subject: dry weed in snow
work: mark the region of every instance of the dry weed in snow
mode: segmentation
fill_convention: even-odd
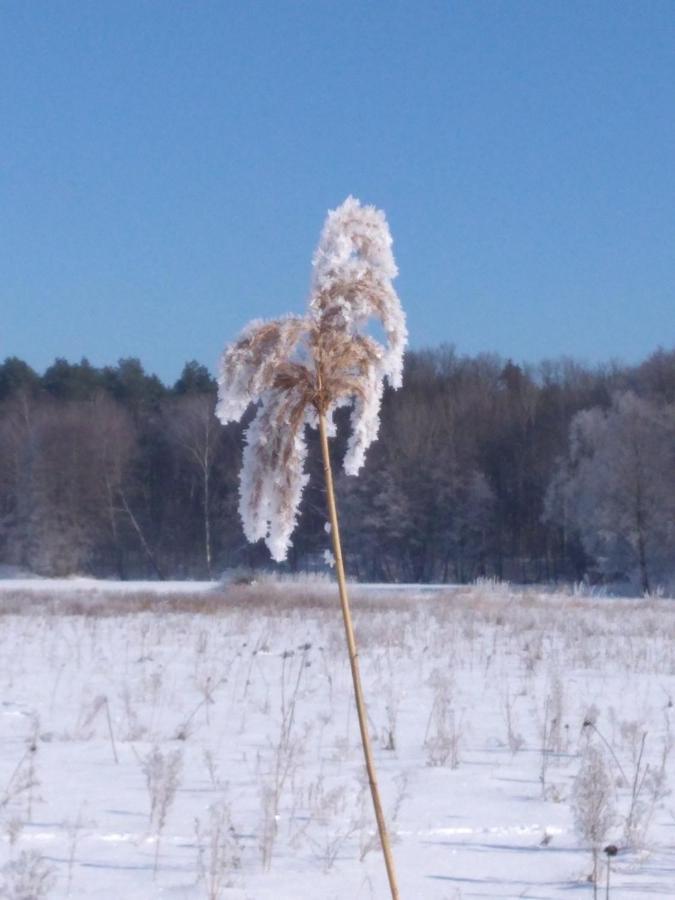
[[[335,433],[334,412],[342,406],[351,406],[351,430],[343,465],[347,474],[356,474],[363,464],[366,451],[378,434],[380,405],[386,379],[394,389],[401,385],[404,349],[407,337],[404,315],[392,282],[398,273],[391,249],[392,240],[384,214],[349,197],[340,207],[328,214],[313,261],[314,269],[309,311],[306,316],[252,323],[232,346],[226,349],[221,362],[216,413],[224,423],[240,419],[251,403],[257,404],[255,416],[248,427],[240,483],[240,509],[245,535],[251,543],[263,538],[275,560],[282,561],[287,555],[307,477],[304,469],[307,452],[305,433],[307,425],[319,430],[330,532],[362,746],[378,831],[393,900],[399,900],[394,863],[377,780],[344,569],[328,437]],[[264,848],[272,845],[276,835],[275,790],[268,787],[264,794],[270,816]],[[385,336],[384,345],[367,333],[371,319],[380,324]],[[269,853],[264,849],[263,856],[269,865]]]

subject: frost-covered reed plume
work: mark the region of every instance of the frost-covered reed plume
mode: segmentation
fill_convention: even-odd
[[[392,283],[397,271],[391,248],[392,241],[384,213],[351,197],[328,214],[313,262],[314,269],[309,307],[306,315],[250,323],[238,339],[224,351],[219,370],[219,397],[216,412],[223,423],[239,420],[251,403],[257,404],[256,414],[247,430],[240,484],[240,509],[245,535],[251,542],[264,539],[274,559],[282,562],[289,548],[304,487],[309,477],[304,470],[307,451],[305,427],[319,427],[322,449],[332,541],[365,758],[392,897],[399,898],[394,869],[373,766],[355,642],[346,589],[327,437],[335,433],[334,414],[339,407],[351,406],[351,433],[343,465],[347,474],[357,474],[364,461],[366,450],[378,435],[380,407],[385,380],[394,388],[401,386],[404,350],[407,338],[404,314]],[[382,325],[384,343],[367,334],[366,325],[375,318]]]

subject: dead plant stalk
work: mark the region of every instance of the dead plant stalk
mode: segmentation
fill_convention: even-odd
[[[399,893],[393,857],[384,814],[380,797],[368,728],[366,707],[361,680],[357,648],[347,590],[338,519],[324,410],[319,407],[319,430],[328,508],[339,593],[347,643],[361,738],[369,784],[392,898],[399,900]]]
[[[351,435],[342,465],[347,475],[355,475],[363,465],[367,448],[376,439],[385,380],[394,389],[401,387],[407,330],[403,311],[392,283],[398,272],[391,250],[391,237],[384,213],[351,197],[327,216],[314,259],[311,294],[308,313],[267,322],[253,321],[223,354],[219,375],[219,396],[216,412],[222,423],[239,421],[251,403],[257,404],[256,414],[246,430],[243,464],[240,479],[240,511],[244,533],[251,543],[264,538],[273,558],[280,563],[286,558],[308,475],[303,471],[307,455],[306,427],[319,428],[334,556],[364,755],[392,899],[399,900],[392,854],[377,786],[351,615],[347,596],[327,435],[335,428],[334,414],[339,407],[350,406]],[[386,336],[383,344],[363,330],[370,319],[378,319]]]

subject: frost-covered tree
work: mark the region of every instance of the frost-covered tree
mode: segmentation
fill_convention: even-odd
[[[637,570],[643,592],[649,592],[655,578],[672,577],[675,552],[675,407],[655,404],[630,392],[614,395],[611,408],[606,411],[597,407],[577,413],[571,423],[569,457],[561,466],[552,481],[546,501],[546,518],[579,530],[586,552],[596,558],[601,568],[608,574]]]
[[[365,758],[392,897],[399,896],[373,764],[355,642],[345,582],[327,436],[335,434],[334,413],[341,406],[351,407],[351,431],[343,464],[346,474],[356,474],[363,464],[366,451],[378,434],[380,407],[385,380],[394,388],[401,386],[404,349],[407,337],[404,314],[392,283],[397,271],[391,248],[392,241],[384,213],[349,197],[337,210],[329,211],[313,261],[313,278],[308,312],[303,316],[290,316],[273,321],[253,321],[223,355],[218,376],[219,396],[216,412],[223,423],[239,420],[251,403],[257,404],[255,415],[247,430],[240,484],[240,511],[246,536],[251,542],[264,539],[275,561],[285,559],[297,519],[302,493],[308,478],[305,471],[307,426],[319,428],[334,554]],[[382,343],[366,331],[372,319],[379,322],[385,337]]]

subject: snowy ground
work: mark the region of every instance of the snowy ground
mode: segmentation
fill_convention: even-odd
[[[5,582],[0,593],[0,816],[6,898],[227,898],[273,900],[386,898],[388,893],[367,794],[338,603],[328,586],[265,585],[155,592],[137,585],[123,591],[92,584],[37,585]],[[489,584],[443,592],[355,592],[355,619],[381,786],[396,842],[394,852],[404,900],[591,897],[591,853],[575,832],[571,801],[574,780],[589,746],[602,748],[615,794],[615,821],[608,837],[620,847],[611,874],[611,898],[675,897],[675,803],[668,792],[675,779],[675,752],[668,753],[675,687],[675,601],[618,600],[529,592]]]

